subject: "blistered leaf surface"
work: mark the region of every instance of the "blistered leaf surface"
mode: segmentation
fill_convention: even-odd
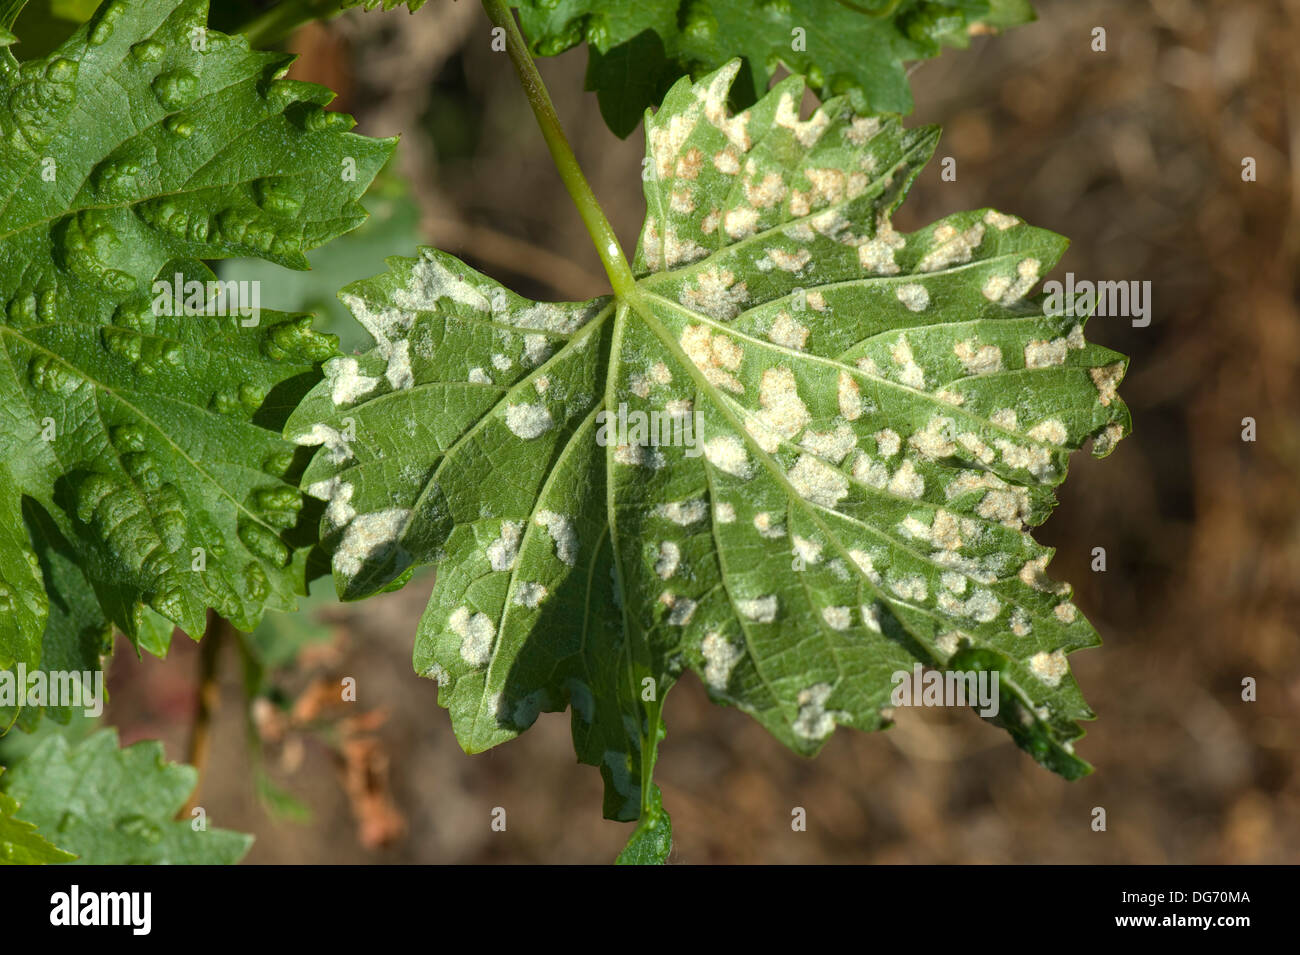
[[[332,340],[311,330],[311,318],[256,310],[255,289],[208,289],[212,275],[199,260],[252,255],[292,268],[306,267],[304,252],[359,224],[365,215],[357,200],[392,146],[351,134],[351,118],[322,109],[333,94],[318,86],[282,79],[288,58],[250,50],[246,41],[207,30],[205,2],[126,2],[114,0],[47,58],[21,63],[0,56],[0,458],[6,471],[0,478],[0,602],[14,609],[0,626],[0,666],[40,664],[56,644],[81,639],[81,629],[49,634],[44,627],[87,615],[52,613],[33,572],[37,555],[57,547],[84,576],[75,593],[94,592],[106,618],[139,641],[145,605],[197,637],[211,607],[242,628],[252,628],[266,606],[290,607],[303,586],[303,545],[314,537],[296,485],[295,449],[278,435],[288,410],[318,376],[317,363],[336,352]],[[48,541],[16,517],[24,497],[50,517]]]

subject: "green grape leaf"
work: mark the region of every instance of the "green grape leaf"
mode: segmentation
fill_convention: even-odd
[[[341,9],[361,8],[368,11],[378,9],[387,11],[406,5],[412,13],[420,9],[428,0],[342,0]]]
[[[732,95],[739,106],[750,105],[764,92],[779,64],[807,76],[811,87],[822,97],[847,94],[857,112],[909,112],[913,106],[904,63],[937,56],[943,46],[966,47],[971,33],[1004,29],[1034,19],[1028,0],[820,0],[743,2],[732,0],[650,0],[632,4],[607,0],[510,0],[520,11],[521,22],[534,54],[555,55],[585,41],[589,46],[588,88],[597,92],[601,112],[612,131],[624,138],[635,129],[647,107],[657,103],[676,78],[710,72],[740,55],[745,62]]]
[[[39,660],[41,640],[49,610],[40,567],[32,542],[23,525],[21,495],[8,468],[0,461],[0,670],[10,670],[16,663]]]
[[[347,283],[372,275],[383,263],[386,256],[409,250],[420,242],[419,207],[408,182],[388,168],[379,174],[365,195],[369,217],[360,227],[310,253],[311,270],[288,272],[271,263],[253,259],[226,260],[217,271],[223,280],[261,281],[266,305],[283,311],[310,312],[317,316],[316,329],[337,336],[344,353],[368,349],[375,344],[338,301],[338,290]]]
[[[35,546],[43,597],[48,592],[48,616],[40,633],[39,664],[27,671],[28,678],[37,671],[45,675],[47,691],[52,682],[75,679],[81,690],[68,689],[82,704],[78,709],[71,700],[49,697],[43,702],[10,700],[5,696],[8,688],[0,681],[0,734],[16,724],[26,732],[32,732],[43,713],[51,716],[56,722],[67,725],[77,712],[93,711],[106,701],[100,661],[111,651],[111,628],[92,587],[77,566],[71,549],[45,511],[30,498],[25,500],[21,517],[13,526]],[[12,662],[2,670],[18,675]],[[142,636],[141,646],[157,652]]]
[[[905,129],[896,117],[862,117],[841,97],[801,120],[802,77],[786,78],[754,107],[734,116],[725,105],[739,61],[696,83],[680,80],[648,123],[647,213],[634,262],[636,285],[622,295],[579,303],[532,303],[437,250],[390,260],[388,273],[347,287],[341,297],[378,343],[367,355],[335,359],[286,427],[291,440],[321,445],[302,482],[326,504],[323,527],[340,596],[352,600],[402,583],[417,565],[438,563],[437,580],[413,651],[416,672],[436,680],[462,747],[475,753],[520,734],[542,712],[570,708],[578,758],[602,769],[610,818],[656,816],[652,769],[664,695],[685,669],[700,675],[714,700],[740,707],[796,752],[815,754],[838,724],[871,731],[890,724],[894,676],[920,666],[998,671],[1003,725],[1037,760],[1070,778],[1089,769],[1071,750],[1090,712],[1065,662],[1068,652],[1098,643],[1096,633],[1046,571],[1051,555],[1027,531],[1047,517],[1071,452],[1089,441],[1104,456],[1131,427],[1117,390],[1127,359],[1083,340],[1083,317],[1054,314],[1029,293],[1063,253],[1065,239],[992,209],[958,213],[909,235],[895,231],[890,217],[937,143],[936,128]]]
[[[264,607],[291,608],[304,587],[306,548],[314,541],[316,515],[302,516],[294,448],[279,436],[289,410],[319,376],[319,362],[337,352],[332,339],[312,331],[312,317],[259,310],[257,287],[216,287],[201,260],[253,255],[292,269],[308,267],[304,253],[363,222],[359,198],[394,146],[352,134],[350,117],[322,109],[334,94],[319,86],[283,79],[290,57],[250,50],[245,40],[206,29],[206,1],[108,2],[48,58],[0,65],[0,367],[0,457],[8,471],[0,512],[11,513],[18,495],[36,501],[49,516],[109,619],[140,645],[155,650],[163,638],[140,641],[142,605],[197,636],[211,607],[243,629],[255,627]],[[0,661],[40,662],[42,626],[37,605],[26,599],[24,614],[0,629]],[[0,588],[31,597],[30,544],[12,523],[0,541]]]
[[[161,743],[149,740],[119,749],[116,729],[101,730],[72,746],[63,736],[51,736],[13,767],[4,779],[6,794],[19,803],[18,817],[35,825],[86,864],[234,864],[251,846],[251,836],[217,828],[194,829],[191,820],[174,820],[198,781],[195,768],[165,761]]]
[[[16,818],[19,807],[17,801],[0,791],[0,864],[47,864],[73,861],[76,857],[47,841],[38,831],[35,825]],[[1,775],[4,767],[0,767]]]

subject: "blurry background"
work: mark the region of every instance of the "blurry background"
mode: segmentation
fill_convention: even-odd
[[[990,205],[1069,236],[1074,244],[1052,277],[1151,281],[1155,307],[1149,328],[1101,317],[1088,324],[1088,338],[1133,356],[1122,394],[1134,413],[1135,433],[1105,462],[1077,454],[1056,514],[1035,536],[1058,549],[1052,575],[1069,580],[1106,645],[1070,657],[1077,679],[1099,717],[1077,748],[1098,770],[1075,784],[1053,777],[971,713],[905,708],[886,734],[837,733],[816,760],[791,755],[740,712],[712,706],[691,674],[671,694],[657,777],[674,820],[676,862],[1207,863],[1300,861],[1300,421],[1300,317],[1297,313],[1300,205],[1300,3],[1295,0],[1037,0],[1040,21],[915,67],[915,121],[945,127],[937,156],[957,159],[957,182],[941,182],[937,158],[919,178],[895,223],[909,230],[956,210]],[[327,581],[316,608],[264,627],[251,677],[268,699],[252,707],[251,724],[263,740],[260,762],[248,745],[241,660],[228,640],[221,657],[221,699],[200,800],[214,824],[257,834],[248,862],[609,862],[632,830],[601,819],[599,773],[573,761],[567,714],[546,714],[520,739],[474,758],[460,752],[432,684],[411,672],[412,634],[431,587],[428,575],[360,607],[332,604]],[[382,257],[436,244],[533,297],[579,299],[605,291],[603,272],[553,168],[505,57],[490,51],[488,25],[476,2],[436,0],[418,13],[356,13],[294,34],[295,76],[328,84],[368,136],[403,135],[394,165],[366,204],[375,215],[364,229],[313,256],[316,272],[264,287],[264,306],[317,308],[350,349],[366,340],[331,298],[342,283],[383,270]],[[622,142],[607,131],[583,82],[586,54],[580,49],[540,64],[576,151],[626,248],[633,246],[643,211],[640,189],[641,130]],[[170,758],[185,759],[198,662],[196,646],[177,636],[169,661],[137,660],[124,640],[112,662],[108,718],[124,739],[163,738]],[[357,678],[358,704],[331,704],[343,676]],[[303,645],[297,671],[278,674],[276,664]],[[507,809],[507,832],[489,830],[493,807]],[[790,831],[794,806],[807,809],[808,831]],[[1092,807],[1107,809],[1107,832],[1091,831]],[[1106,548],[1107,572],[1090,571],[1092,548]],[[1240,700],[1244,677],[1258,681],[1258,702]],[[1242,158],[1256,159],[1257,182],[1242,182]],[[1091,50],[1095,26],[1107,29],[1107,52]],[[1257,421],[1257,442],[1240,437],[1245,416]]]

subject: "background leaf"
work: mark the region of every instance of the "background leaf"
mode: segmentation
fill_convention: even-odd
[[[19,803],[0,791],[0,864],[45,864],[72,861],[75,856],[58,848],[46,840],[37,830],[35,825],[15,818]]]
[[[277,436],[286,414],[317,375],[317,363],[335,352],[334,341],[313,331],[310,317],[263,311],[255,328],[241,325],[241,315],[158,315],[154,279],[211,280],[200,260],[251,254],[290,268],[306,268],[306,251],[358,225],[365,215],[357,200],[393,145],[352,135],[350,117],[322,110],[333,94],[319,86],[282,79],[288,57],[251,51],[245,41],[205,29],[206,2],[146,4],[106,3],[55,52],[0,74],[0,135],[5,142],[0,175],[4,227],[0,232],[0,338],[1,456],[12,474],[10,488],[39,504],[109,619],[140,645],[155,650],[171,636],[169,626],[140,641],[144,604],[195,636],[210,607],[240,627],[252,629],[265,606],[289,608],[302,590],[315,516],[302,520],[293,449]],[[0,633],[0,657],[37,666],[46,638],[30,616],[20,637]],[[6,579],[24,562],[22,540],[1,543]],[[55,636],[55,642],[77,640],[81,629]]]
[[[19,815],[74,854],[82,864],[231,864],[238,861],[252,844],[250,836],[219,829],[193,830],[189,820],[173,820],[198,781],[194,768],[164,761],[161,743],[149,740],[119,750],[116,730],[103,730],[72,746],[63,736],[52,735],[4,776],[6,794],[20,803]]]
[[[910,112],[912,104],[904,63],[936,56],[943,45],[966,47],[971,33],[1002,29],[1034,19],[1028,0],[825,0],[742,2],[735,0],[647,0],[633,4],[601,0],[514,0],[534,53],[552,56],[585,41],[589,46],[588,87],[597,91],[602,113],[612,131],[624,137],[635,129],[646,109],[658,103],[672,82],[685,74],[699,76],[742,56],[741,81],[730,91],[737,106],[751,105],[766,89],[778,65],[808,76],[810,86],[822,97],[847,94],[857,112]]]

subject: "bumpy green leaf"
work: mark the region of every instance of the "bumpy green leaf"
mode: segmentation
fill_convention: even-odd
[[[944,45],[965,47],[970,32],[1007,28],[1034,18],[1028,0],[779,0],[646,0],[632,4],[615,0],[513,0],[534,53],[554,55],[585,41],[591,46],[587,87],[597,91],[602,113],[613,132],[625,137],[636,127],[645,109],[657,102],[673,81],[687,73],[696,75],[716,69],[738,55],[744,58],[741,79],[732,93],[739,105],[749,105],[765,90],[778,64],[808,76],[811,86],[822,96],[848,94],[857,111],[909,112],[913,106],[903,63],[936,56]]]
[[[16,662],[33,660],[39,657],[41,639],[49,609],[39,563],[22,521],[21,495],[8,468],[0,461],[0,670],[11,669]]]
[[[198,781],[193,767],[165,762],[161,743],[147,740],[119,750],[116,730],[102,730],[72,747],[62,736],[52,736],[22,760],[4,778],[6,794],[21,804],[17,814],[87,864],[234,864],[247,852],[252,837],[223,829],[193,829],[191,821],[174,819]]]
[[[224,280],[261,280],[265,304],[282,310],[313,313],[317,318],[315,328],[338,337],[343,352],[366,350],[375,344],[338,301],[338,291],[343,285],[374,274],[387,256],[409,250],[420,242],[419,207],[408,182],[388,168],[377,177],[365,195],[369,217],[360,227],[312,252],[309,257],[312,267],[309,271],[288,272],[270,263],[252,259],[227,260],[217,271]]]
[[[304,252],[360,224],[365,214],[357,200],[393,145],[352,135],[350,118],[322,110],[333,94],[319,86],[281,79],[289,58],[250,50],[245,40],[205,30],[206,2],[118,2],[105,5],[49,58],[0,64],[0,387],[0,458],[8,469],[1,511],[12,512],[17,494],[32,498],[48,513],[109,619],[137,639],[141,602],[196,636],[211,606],[242,628],[253,627],[265,606],[289,608],[303,587],[305,557],[298,547],[314,537],[295,486],[294,448],[278,436],[288,410],[318,377],[317,363],[335,352],[333,341],[312,331],[310,318],[263,311],[255,326],[247,315],[165,315],[154,281],[213,279],[199,260],[252,255],[292,268],[306,268]],[[12,522],[0,543],[0,585],[28,608],[0,634],[0,661],[39,662],[42,632],[27,573],[32,549]]]
[[[46,673],[77,674],[82,688],[82,712],[91,706],[85,691],[96,693],[100,703],[105,702],[102,685],[101,660],[111,649],[111,628],[92,587],[76,564],[74,553],[46,513],[29,498],[24,502],[23,513],[13,526],[16,533],[25,534],[35,546],[39,576],[48,595],[48,614],[40,638],[38,666],[29,669]],[[48,714],[61,724],[67,724],[78,709],[66,701],[48,700],[45,706],[29,703],[21,708],[0,698],[0,733],[15,723],[30,733],[43,713]],[[161,655],[160,648],[149,642],[142,627],[139,643],[144,648]]]
[[[913,234],[895,232],[890,217],[937,142],[937,130],[856,115],[843,97],[801,120],[802,78],[785,79],[753,108],[733,116],[725,105],[736,62],[695,85],[680,81],[648,124],[647,214],[634,265],[640,279],[626,295],[574,304],[530,303],[439,251],[391,261],[389,273],[347,288],[342,297],[380,345],[364,357],[335,359],[287,426],[293,440],[323,445],[303,479],[324,500],[339,593],[353,599],[401,582],[414,565],[439,562],[437,582],[414,649],[416,671],[436,680],[462,746],[476,752],[519,734],[542,712],[571,707],[577,755],[605,774],[607,815],[625,820],[655,811],[650,779],[664,693],[685,668],[700,674],[715,700],[741,707],[797,752],[815,753],[838,724],[871,731],[889,724],[892,675],[915,665],[1000,671],[1003,723],[1038,760],[1069,777],[1088,769],[1071,751],[1088,711],[1064,655],[1097,643],[1096,633],[1045,570],[1051,555],[1026,532],[1047,517],[1071,452],[1090,440],[1105,455],[1130,425],[1116,390],[1126,359],[1083,340],[1081,318],[1050,315],[1027,295],[1063,252],[1065,240],[993,209],[955,214]]]
[[[14,818],[20,806],[13,798],[0,791],[0,864],[46,864],[72,861],[75,856],[53,845],[38,832],[36,825]]]

